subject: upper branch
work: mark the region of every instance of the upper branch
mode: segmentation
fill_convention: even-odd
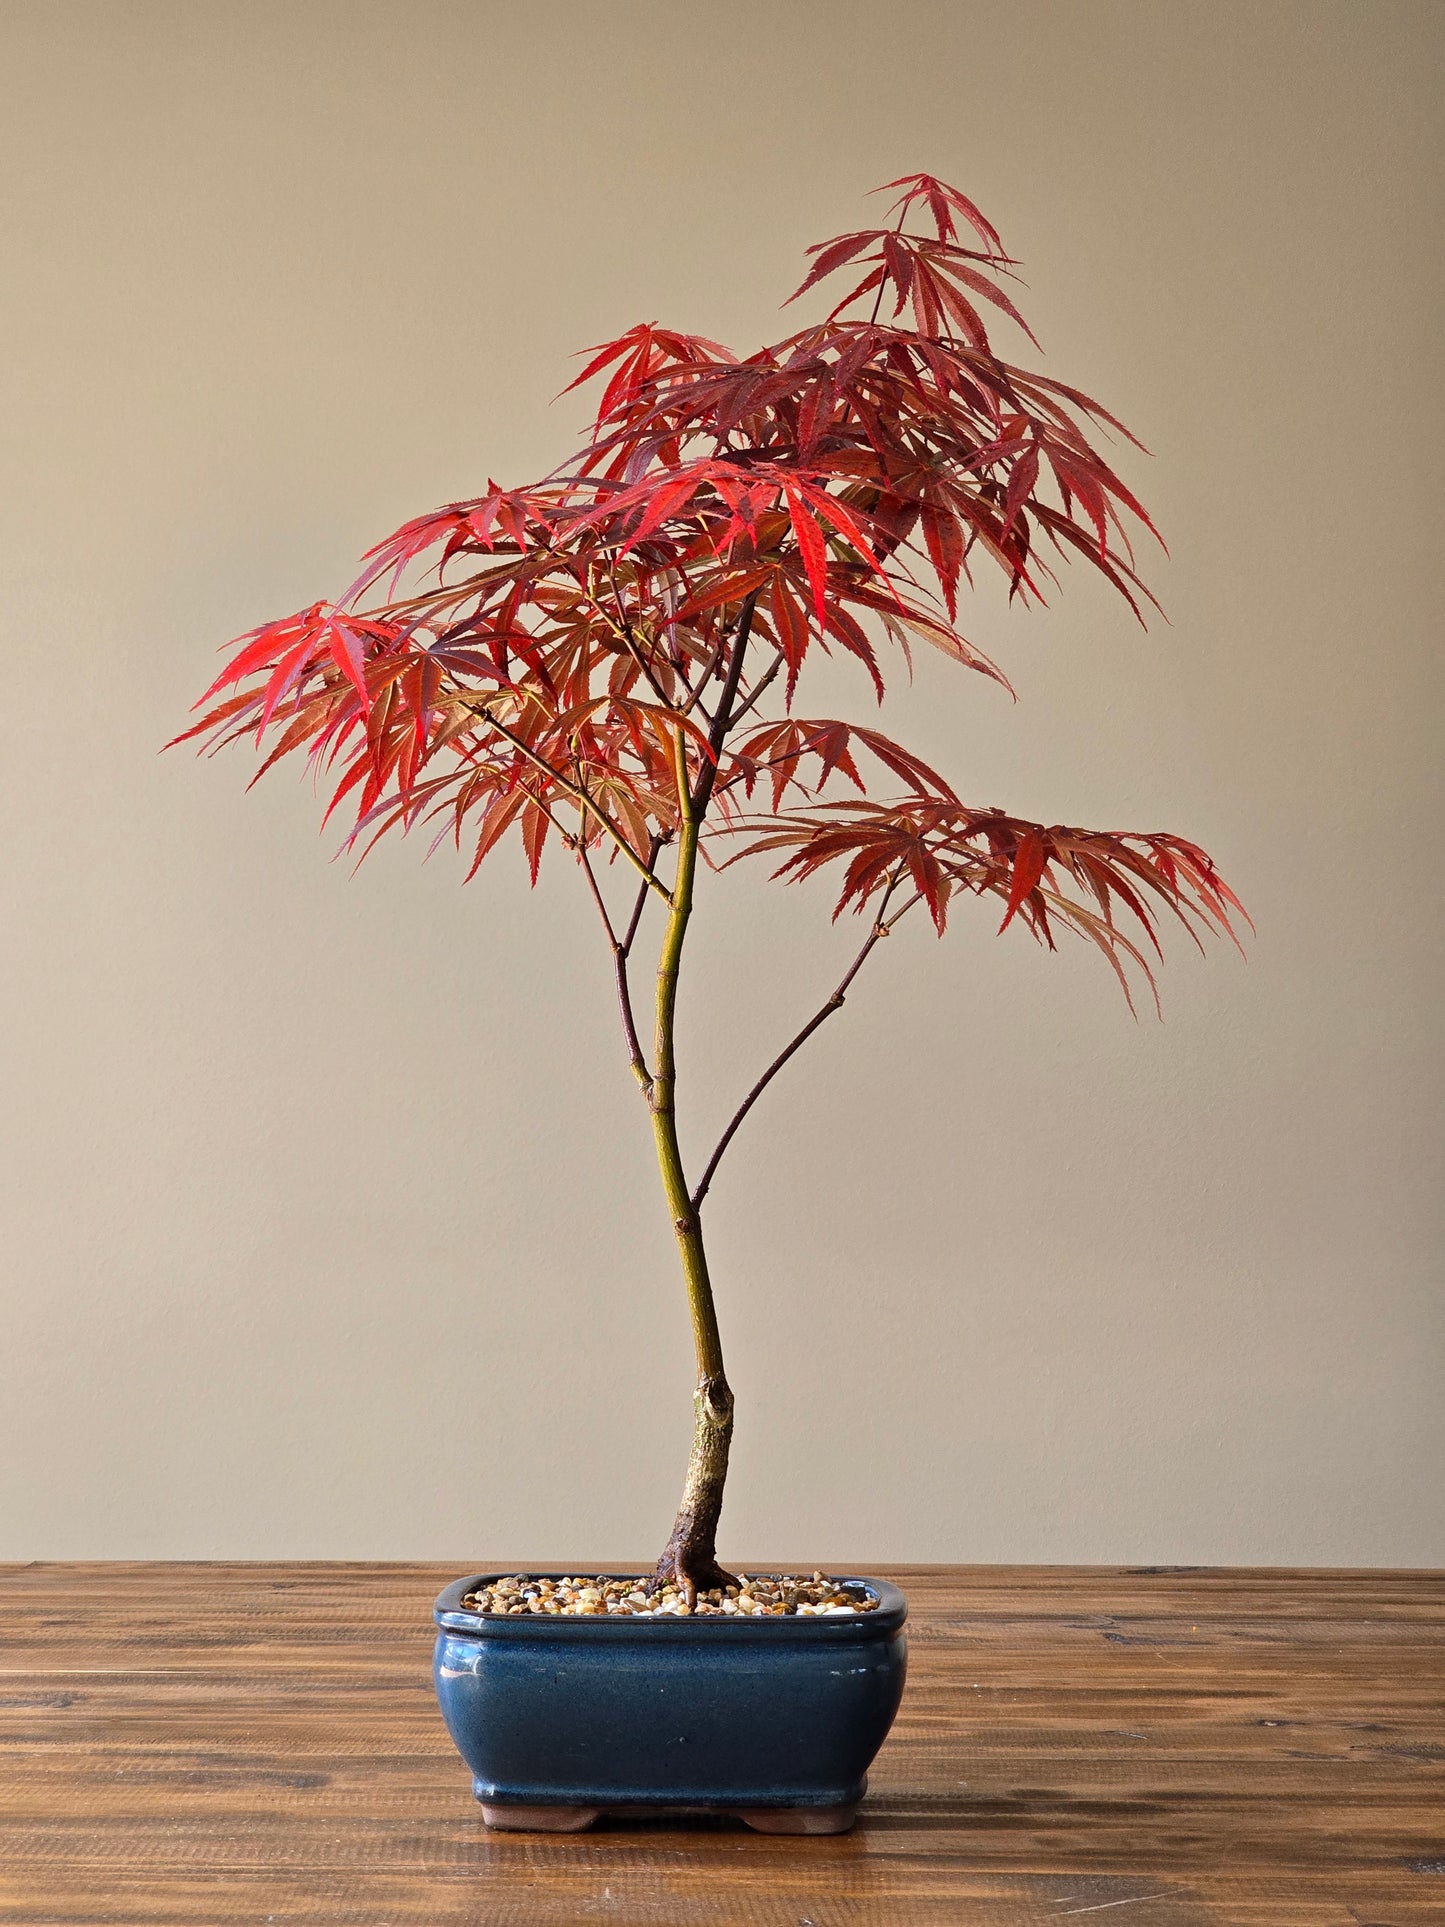
[[[704,764],[691,798],[692,814],[699,823],[705,815],[715,786],[721,749],[731,726],[758,597],[756,590],[744,602],[739,619],[727,675],[708,738],[710,757]]]
[[[736,726],[758,702],[779,673],[785,660],[784,653],[780,648],[768,669],[750,691],[746,700],[731,719],[731,726]]]
[[[645,887],[652,889],[670,906],[673,897],[650,863],[641,858],[614,822],[581,784],[570,779],[536,753],[524,739],[497,718],[486,702],[477,703],[462,693],[459,698],[465,708],[482,718],[541,772],[550,778],[581,810],[585,827],[586,814],[590,812],[641,876]]]
[[[591,895],[600,915],[610,945],[614,950],[619,946],[615,929],[592,867],[584,837],[579,837],[574,840],[574,848],[580,864],[584,871]]]
[[[621,947],[625,956],[629,955],[638,930],[648,894],[648,884],[645,878],[640,885],[628,924],[621,940]],[[650,842],[648,861],[649,872],[654,871],[659,853],[669,839],[667,834],[659,833],[653,836]]]

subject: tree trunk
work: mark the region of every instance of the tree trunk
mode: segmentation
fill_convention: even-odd
[[[700,1378],[694,1402],[695,1428],[683,1496],[671,1535],[653,1573],[653,1587],[674,1584],[691,1607],[698,1592],[737,1583],[735,1577],[720,1566],[716,1556],[716,1534],[723,1494],[733,1422],[733,1397],[724,1375]]]
[[[673,1583],[691,1608],[699,1591],[736,1582],[717,1563],[715,1545],[733,1423],[733,1397],[725,1376],[720,1339],[700,1222],[687,1187],[676,1129],[675,1106],[676,1063],[674,1034],[679,965],[690,914],[700,821],[688,789],[684,746],[679,732],[676,750],[676,770],[682,817],[671,911],[657,969],[655,1069],[649,1101],[660,1170],[686,1283],[698,1370],[694,1435],[683,1496],[671,1535],[649,1584],[655,1589]]]

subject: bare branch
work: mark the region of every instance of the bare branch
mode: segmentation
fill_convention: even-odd
[[[613,946],[614,970],[620,1011],[632,1069],[645,1097],[650,1100],[654,1086],[654,1080],[643,1052],[632,1006],[628,973],[628,954],[620,942]]]
[[[737,725],[756,704],[768,687],[776,677],[784,662],[784,654],[780,648],[766,673],[750,692],[747,700],[731,719],[730,727]]]
[[[688,685],[690,691],[688,700],[680,712],[684,716],[688,715],[695,706],[701,707],[701,698],[716,667],[726,645],[726,632],[720,633],[717,641],[703,665],[695,685]],[[703,713],[708,714],[704,706]],[[710,724],[713,718],[709,715]]]
[[[591,864],[584,835],[571,839],[579,862],[583,870],[593,899],[605,928],[609,944],[615,950],[618,945],[618,938]]]
[[[629,955],[639,927],[648,892],[648,885],[645,880],[640,886],[629,922],[621,941],[624,958]],[[651,840],[648,861],[648,871],[654,871],[659,853],[668,839],[665,834],[655,834]]]
[[[709,734],[710,760],[704,763],[691,798],[691,813],[699,823],[705,815],[712,795],[721,748],[733,721],[732,710],[736,700],[758,596],[756,590],[744,603],[739,619],[725,683]]]
[[[844,1004],[848,990],[879,941],[890,933],[895,924],[920,898],[916,895],[888,920],[884,914],[902,874],[897,871],[886,886],[870,933],[851,965],[830,997],[770,1064],[750,1090],[728,1124],[712,1154],[690,1199],[695,1213],[700,1209],[718,1165],[744,1119],[770,1082],[820,1026]]]
[[[569,836],[605,929],[612,956],[619,1007],[630,1064],[644,1096],[650,1098],[653,1087],[653,1078],[642,1049],[633,1011],[628,978],[628,944],[635,929],[635,920],[626,942],[618,937],[591,863],[584,838]],[[639,885],[638,915],[648,893],[647,884]],[[660,843],[654,838],[653,861]]]

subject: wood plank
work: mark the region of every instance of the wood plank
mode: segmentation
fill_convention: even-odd
[[[728,1823],[617,1825],[566,1838],[487,1835],[436,1712],[429,1681],[430,1599],[452,1572],[439,1566],[108,1564],[0,1567],[0,1922],[49,1927],[144,1923],[221,1927],[272,1920],[461,1927],[602,1920],[680,1927],[891,1927],[891,1922],[1002,1927],[1104,1915],[1147,1927],[1402,1927],[1445,1922],[1445,1578],[1436,1573],[910,1567],[891,1573],[911,1599],[909,1691],[855,1833],[835,1839],[769,1838]]]

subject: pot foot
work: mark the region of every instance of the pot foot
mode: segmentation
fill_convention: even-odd
[[[481,1802],[481,1812],[484,1823],[489,1829],[570,1833],[586,1830],[598,1819],[601,1809],[594,1807],[538,1804],[530,1805],[501,1805]]]
[[[830,1807],[758,1808],[739,1811],[738,1817],[753,1830],[768,1834],[813,1835],[841,1834],[852,1828],[858,1812],[858,1802],[851,1802]]]

